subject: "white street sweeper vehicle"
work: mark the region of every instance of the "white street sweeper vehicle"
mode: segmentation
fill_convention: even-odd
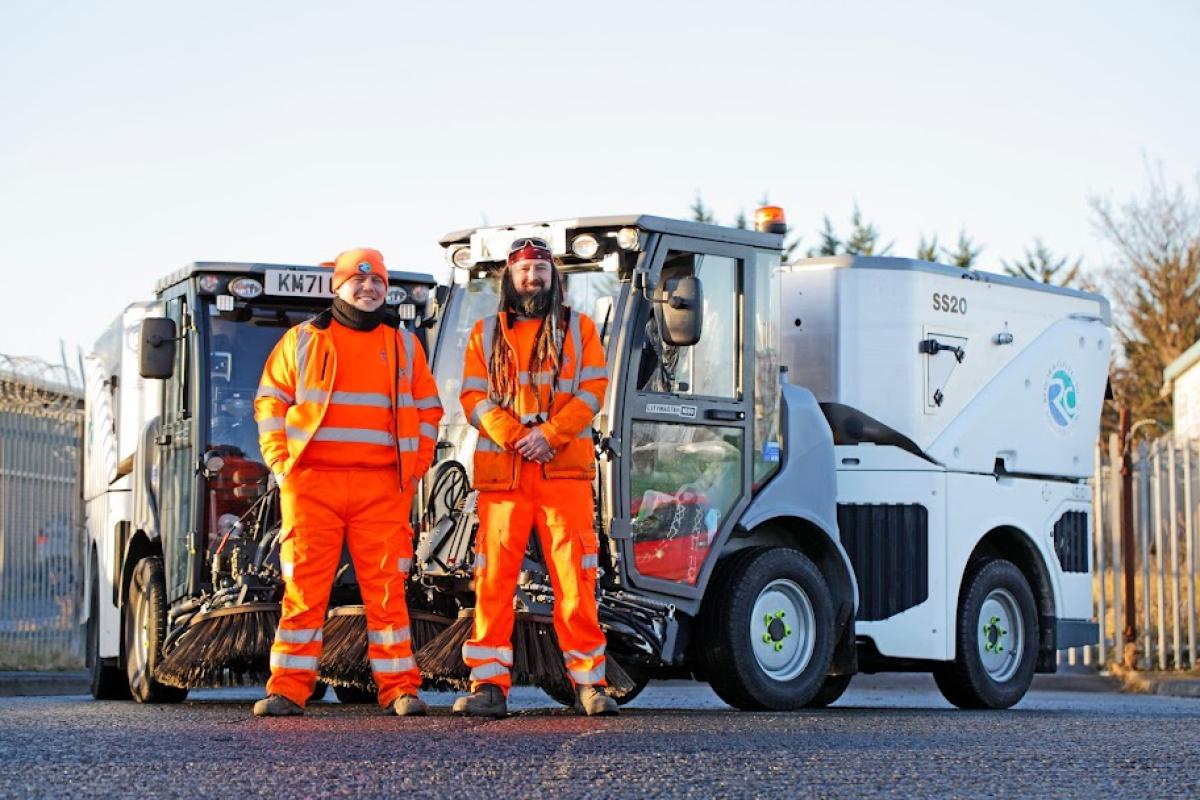
[[[87,656],[95,698],[133,697],[142,702],[182,701],[188,688],[265,678],[282,586],[275,539],[279,528],[276,495],[260,453],[252,407],[265,359],[285,330],[330,306],[332,272],[328,268],[236,263],[195,263],[159,281],[152,301],[132,304],[115,319],[86,358],[85,498],[87,571]],[[387,301],[399,324],[419,324],[432,300],[434,280],[425,274],[391,272]],[[360,603],[351,568],[340,571],[332,603]]]
[[[430,598],[447,594],[469,607],[474,520],[468,484],[476,433],[458,405],[464,349],[473,324],[497,308],[498,278],[513,239],[533,235],[549,241],[562,266],[569,305],[594,318],[605,342],[611,382],[593,433],[602,466],[597,482],[597,523],[601,536],[601,615],[611,654],[638,684],[653,676],[695,676],[738,709],[789,709],[833,703],[858,671],[931,671],[945,697],[958,706],[1002,708],[1021,700],[1036,671],[1054,672],[1057,650],[1098,641],[1092,614],[1090,474],[1107,378],[1111,333],[1109,305],[1098,295],[913,260],[845,256],[781,264],[781,213],[766,209],[764,233],[646,216],[588,218],[461,230],[441,239],[453,268],[452,287],[439,311],[433,365],[446,412],[417,555],[421,582]],[[522,611],[544,615],[554,598],[533,544],[517,596]]]

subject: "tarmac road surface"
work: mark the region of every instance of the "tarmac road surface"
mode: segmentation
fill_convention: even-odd
[[[0,697],[0,798],[65,797],[293,798],[334,795],[358,797],[545,797],[926,797],[1200,797],[1200,700],[1115,693],[1034,690],[1015,709],[999,712],[952,711],[926,676],[860,676],[834,708],[793,713],[747,713],[730,710],[704,685],[681,682],[653,684],[617,718],[586,719],[560,708],[535,689],[514,689],[511,717],[501,721],[459,719],[447,714],[451,695],[425,695],[436,707],[428,719],[384,717],[376,707],[317,702],[303,718],[257,720],[250,717],[250,702],[262,694],[257,688],[201,691],[181,706],[139,706],[130,702],[97,702],[84,697]]]

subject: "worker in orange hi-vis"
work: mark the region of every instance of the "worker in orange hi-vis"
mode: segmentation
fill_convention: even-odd
[[[598,541],[593,521],[595,461],[591,427],[605,393],[607,378],[602,345],[592,320],[563,305],[561,280],[545,240],[524,237],[513,243],[502,279],[498,314],[477,323],[468,342],[460,398],[464,411],[479,434],[473,461],[479,520],[475,560],[476,601],[473,636],[463,647],[464,662],[471,668],[471,694],[455,700],[453,712],[475,716],[504,716],[511,681],[513,606],[518,577],[531,529],[537,529],[554,589],[554,623],[569,677],[576,689],[576,709],[589,715],[618,713],[617,703],[605,693],[605,637],[599,625],[596,592]]]
[[[428,706],[417,696],[421,678],[413,653],[405,591],[413,553],[410,515],[414,485],[432,463],[442,408],[421,344],[384,311],[388,275],[381,254],[372,248],[344,251],[333,264],[334,306],[286,332],[267,360],[254,406],[262,453],[280,487],[282,522],[280,558],[285,584],[281,618],[271,652],[268,696],[254,705],[255,716],[300,715],[315,686],[327,604],[345,539],[353,561],[366,610],[369,658],[382,707],[400,716],[425,715]]]

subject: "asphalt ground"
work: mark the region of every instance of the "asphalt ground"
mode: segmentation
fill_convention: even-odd
[[[447,713],[451,695],[428,694],[435,713],[424,719],[386,717],[375,707],[316,702],[303,718],[253,719],[249,709],[261,688],[198,691],[182,706],[154,706],[94,701],[85,696],[0,698],[0,798],[61,797],[470,797],[478,800],[505,797],[1141,797],[1200,796],[1200,700],[1169,697],[1035,689],[1014,710],[967,713],[950,708],[926,676],[859,676],[844,697],[828,710],[785,713],[747,713],[730,710],[704,685],[680,682],[653,684],[616,718],[581,719],[532,689],[514,689],[511,717],[498,721],[455,718]]]

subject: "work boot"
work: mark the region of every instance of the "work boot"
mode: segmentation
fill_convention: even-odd
[[[257,717],[272,716],[288,716],[303,715],[304,709],[289,699],[281,695],[271,694],[255,703],[253,707],[253,715]]]
[[[394,700],[391,709],[396,716],[425,716],[428,712],[428,706],[425,702],[415,695],[409,694],[402,694]]]
[[[473,694],[457,698],[452,707],[452,713],[469,716],[477,716],[504,717],[507,713],[506,697],[500,687],[492,684],[482,684]]]
[[[617,702],[607,694],[604,687],[592,685],[578,685],[576,689],[576,701],[575,706],[576,710],[588,716],[610,716],[619,714],[619,707]]]

